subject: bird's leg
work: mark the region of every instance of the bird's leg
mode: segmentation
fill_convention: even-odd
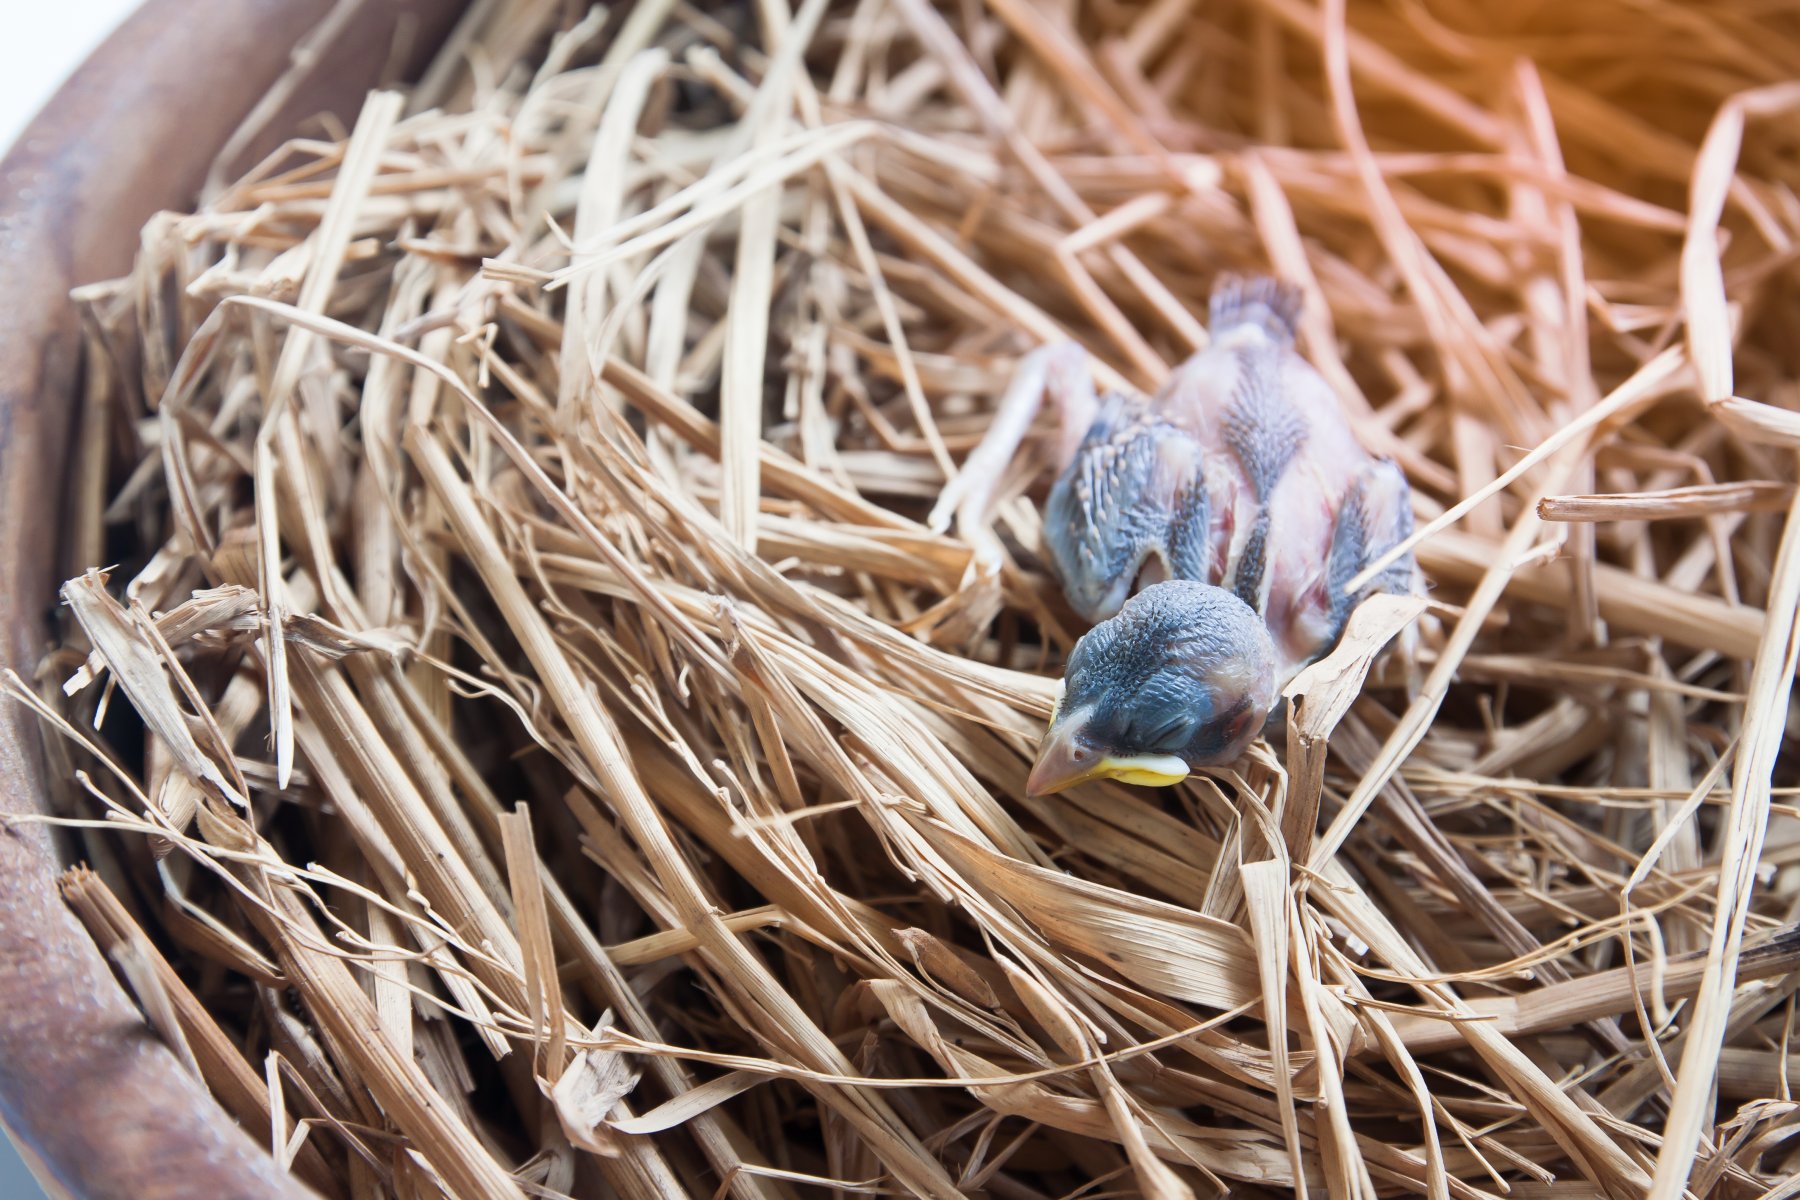
[[[1054,468],[1059,474],[1074,456],[1099,407],[1086,351],[1072,342],[1041,347],[1022,357],[983,439],[966,460],[960,473],[946,485],[928,519],[930,528],[941,533],[955,520],[958,534],[975,548],[975,564],[984,574],[997,570],[1003,554],[990,523],[1003,479],[1017,457],[1036,416],[1047,400],[1058,417],[1057,431],[1052,442]]]

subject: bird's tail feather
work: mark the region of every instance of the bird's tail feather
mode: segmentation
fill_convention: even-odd
[[[1235,327],[1250,326],[1262,329],[1269,337],[1282,344],[1291,344],[1294,340],[1303,301],[1302,293],[1294,286],[1270,276],[1247,277],[1231,275],[1221,278],[1214,288],[1210,302],[1210,332],[1216,339]]]

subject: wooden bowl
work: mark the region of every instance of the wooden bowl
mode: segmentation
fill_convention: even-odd
[[[48,643],[48,617],[66,564],[59,553],[67,447],[79,381],[76,315],[67,298],[70,287],[127,272],[143,222],[157,210],[190,204],[217,150],[286,68],[294,45],[332,9],[331,0],[149,0],[56,95],[0,165],[0,521],[0,660],[29,681]],[[96,1198],[293,1197],[311,1193],[279,1170],[267,1152],[268,1130],[241,1130],[155,1036],[57,893],[55,839],[39,824],[0,825],[0,1114],[51,1194]],[[460,0],[380,0],[358,6],[310,75],[236,167],[273,148],[305,118],[329,110],[348,123],[400,44],[417,64],[442,41]],[[42,812],[47,802],[40,730],[19,704],[0,704],[0,812]]]

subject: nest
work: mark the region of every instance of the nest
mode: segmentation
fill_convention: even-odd
[[[532,0],[477,3],[418,85],[372,95],[352,128],[316,127],[245,170],[234,138],[195,212],[156,217],[131,276],[79,290],[88,348],[67,538],[69,641],[12,694],[52,727],[72,903],[166,1040],[281,1162],[327,1196],[999,1196],[1788,1196],[1800,1113],[1790,1098],[1800,838],[1784,764],[1800,579],[1794,480],[1799,21],[1763,3],[1228,2],[692,4],[645,0],[607,12]],[[1274,272],[1306,294],[1301,340],[1372,451],[1397,459],[1413,483],[1428,600],[1366,604],[1338,649],[1292,685],[1284,737],[1168,791],[1098,786],[1033,800],[1023,783],[1078,622],[1047,573],[1030,456],[1008,478],[997,572],[924,520],[1025,350],[1072,337],[1096,354],[1103,385],[1149,389],[1199,346],[1210,284],[1221,272]],[[328,25],[299,54],[285,93],[337,35]],[[1409,625],[1416,654],[1382,652]]]

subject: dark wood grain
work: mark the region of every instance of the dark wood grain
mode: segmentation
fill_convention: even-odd
[[[69,287],[127,271],[142,223],[156,210],[190,203],[216,150],[285,66],[292,46],[330,7],[330,0],[150,0],[56,95],[0,166],[0,657],[28,679],[46,647],[70,421],[78,380],[76,324]],[[267,1130],[240,1130],[147,1028],[87,936],[56,895],[53,842],[38,825],[0,828],[0,1118],[26,1145],[53,1187],[84,1198],[286,1197],[310,1194],[278,1170],[266,1152]],[[270,126],[270,139],[287,133],[299,118],[329,110],[349,121],[391,56],[397,26],[415,51],[438,44],[460,4],[452,0],[377,0],[364,4],[312,78]],[[0,812],[42,812],[46,800],[39,730],[18,706],[0,703]]]

